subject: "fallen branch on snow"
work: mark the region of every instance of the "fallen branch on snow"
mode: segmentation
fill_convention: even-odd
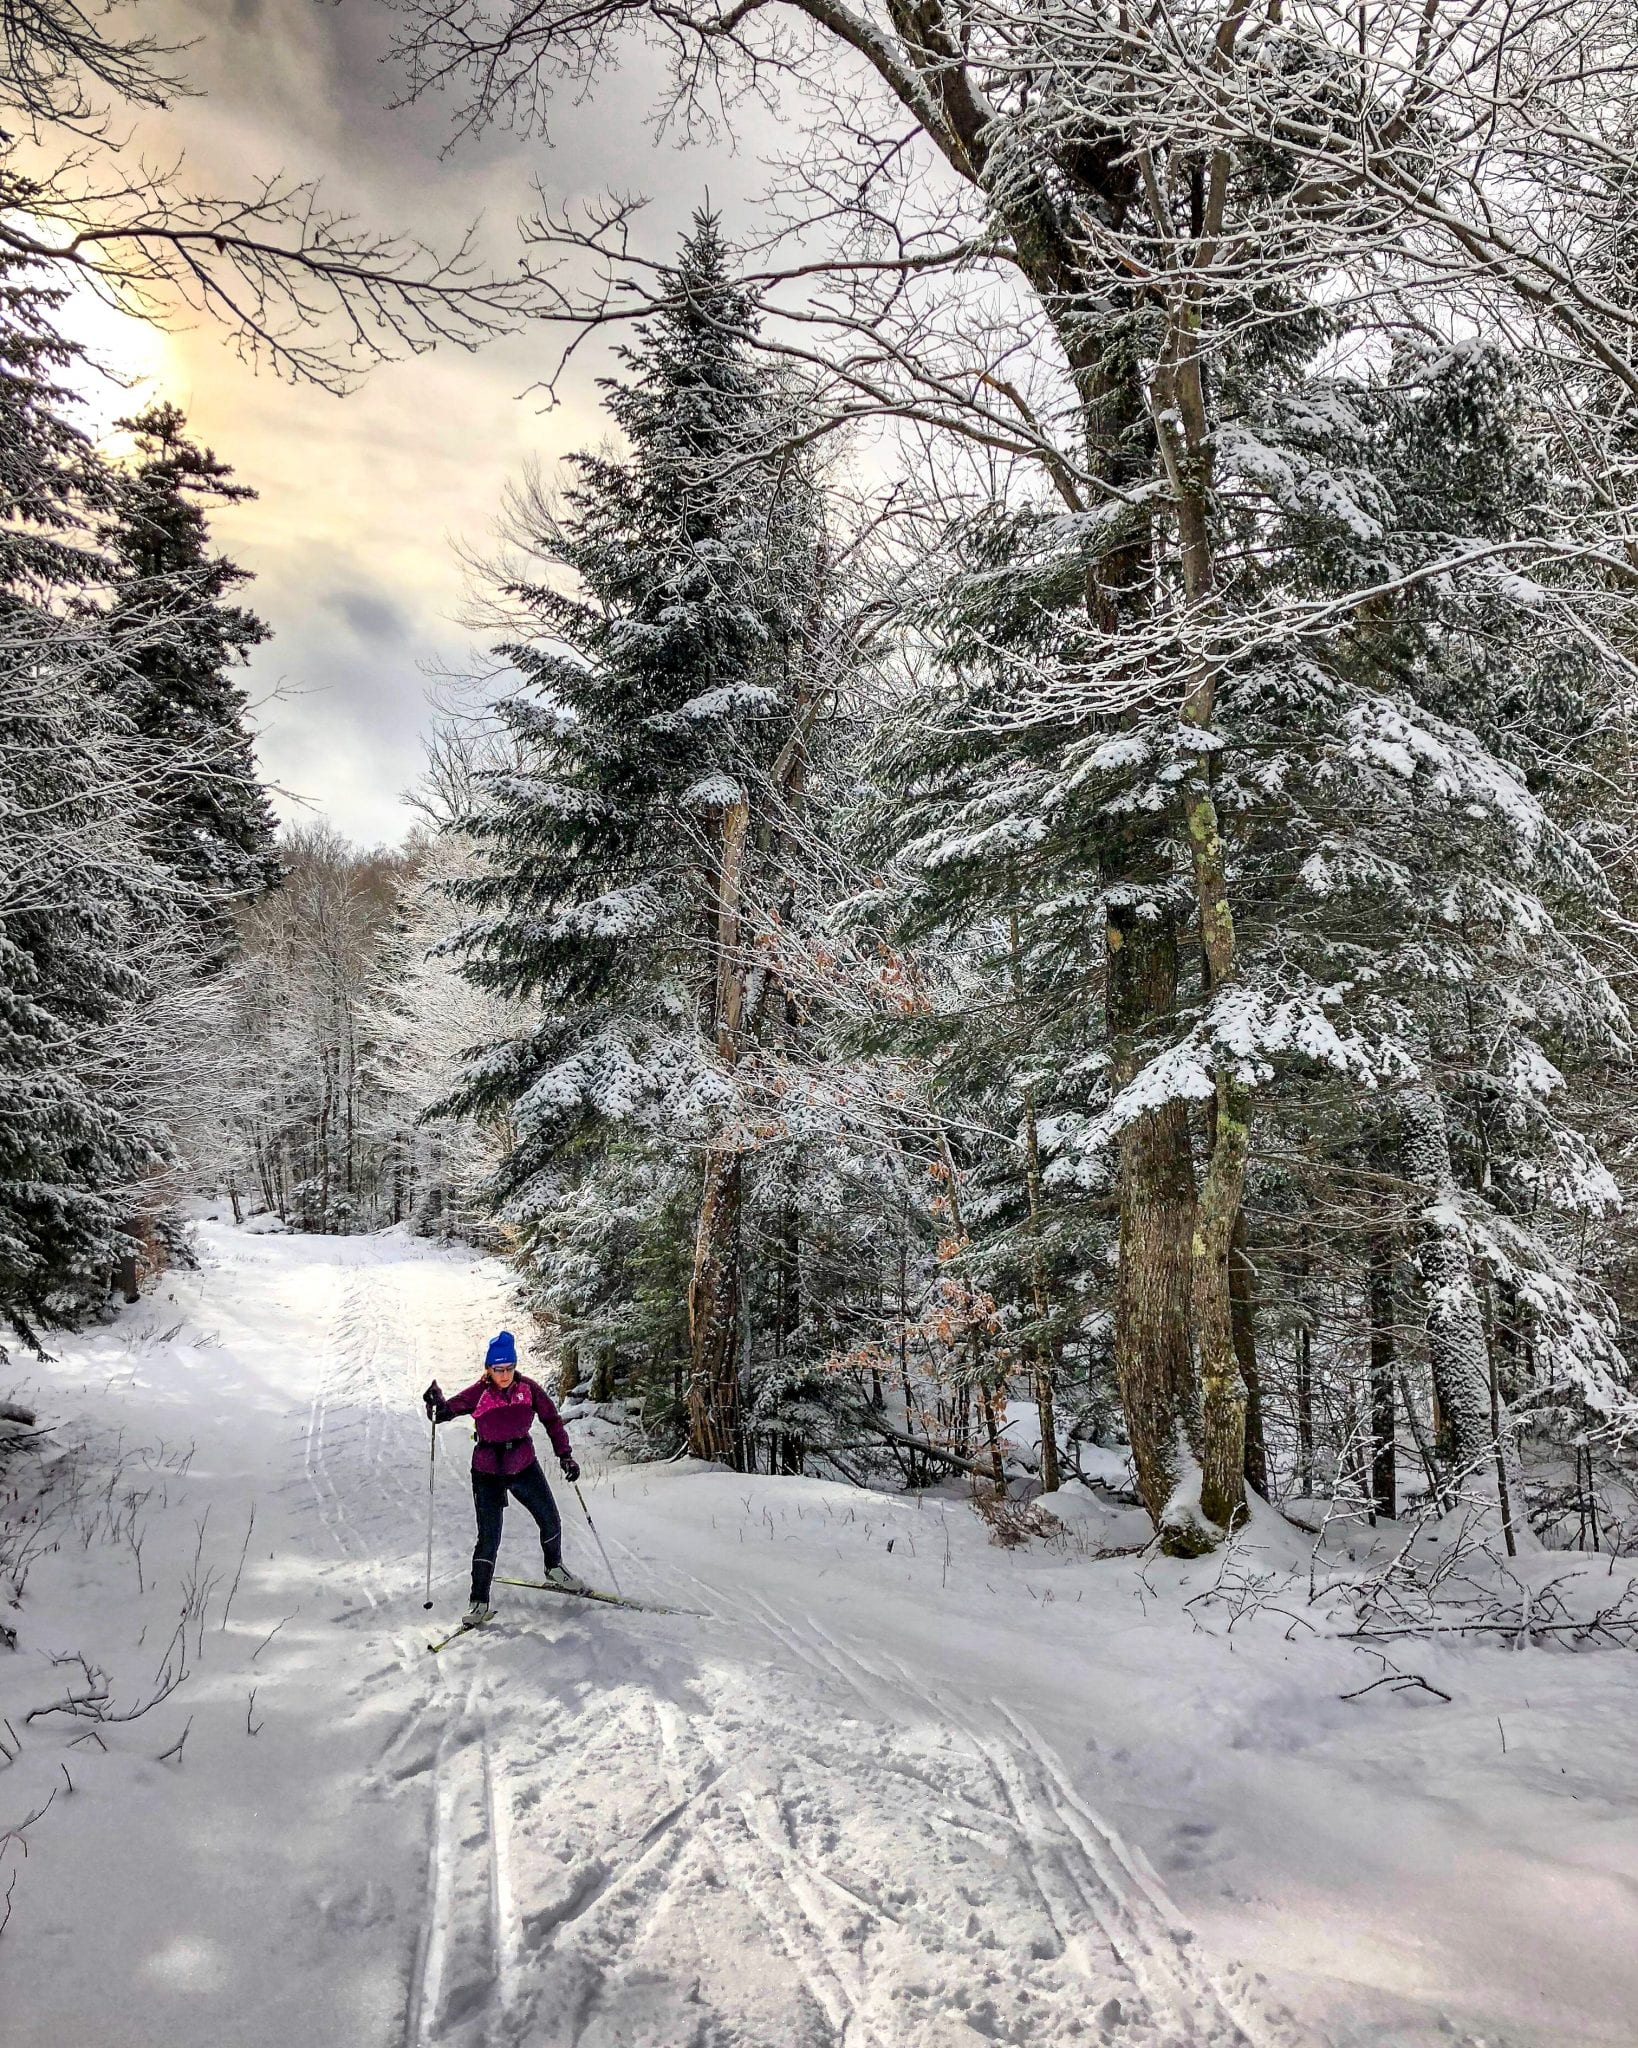
[[[1407,1689],[1419,1689],[1432,1694],[1446,1703],[1451,1703],[1452,1696],[1431,1684],[1418,1674],[1406,1672],[1390,1672],[1378,1677],[1362,1687],[1339,1696],[1344,1701],[1359,1699],[1383,1685],[1392,1687],[1396,1692]]]

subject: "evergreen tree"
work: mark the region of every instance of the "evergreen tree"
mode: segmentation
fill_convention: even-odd
[[[551,1216],[618,1127],[703,1151],[689,1294],[691,1341],[687,1404],[695,1449],[734,1461],[741,1456],[735,1351],[744,1139],[737,1069],[755,1044],[768,989],[751,961],[754,911],[777,901],[783,814],[799,781],[805,713],[804,655],[821,554],[816,493],[799,465],[780,452],[795,413],[792,398],[752,357],[755,306],[738,282],[714,217],[698,215],[664,298],[604,391],[627,452],[577,456],[560,505],[535,504],[529,542],[568,585],[543,580],[516,591],[532,614],[533,637],[506,649],[525,686],[502,707],[521,765],[485,777],[485,802],[465,827],[488,853],[489,871],[459,891],[480,914],[462,940],[470,974],[485,988],[542,1006],[538,1026],[475,1060],[458,1100],[475,1111],[511,1110],[517,1141],[497,1180],[507,1214],[543,1254]],[[627,1184],[652,1186],[661,1211],[676,1214],[667,1175],[633,1176]]]
[[[923,953],[926,986],[946,991],[894,1033],[922,1054],[934,1094],[973,1136],[954,1142],[966,1185],[967,1267],[1003,1304],[1003,1335],[1041,1380],[1041,1335],[1063,1337],[1072,1303],[1100,1299],[1106,1255],[1094,1219],[1114,1184],[1113,1156],[1163,1105],[1179,1121],[1197,1184],[1211,1157],[1196,1115],[1226,1063],[1267,1105],[1231,1272],[1234,1346],[1247,1403],[1246,1477],[1265,1491],[1272,1482],[1252,1273],[1270,1277],[1264,1324],[1307,1317],[1295,1277],[1319,1211],[1333,1276],[1346,1267],[1377,1356],[1366,1426],[1386,1509],[1404,1387],[1429,1369],[1453,1470],[1482,1485],[1496,1473],[1496,1417],[1553,1387],[1605,1412],[1624,1398],[1612,1307],[1566,1255],[1583,1220],[1617,1199],[1569,1077],[1622,1059],[1630,1028],[1602,958],[1610,901],[1583,829],[1607,779],[1620,678],[1592,632],[1540,630],[1592,598],[1583,571],[1549,569],[1534,584],[1507,565],[1559,517],[1510,366],[1483,349],[1399,357],[1385,376],[1361,381],[1315,370],[1323,325],[1297,317],[1268,324],[1220,363],[1214,546],[1235,568],[1217,598],[1226,645],[1219,680],[1223,727],[1209,770],[1236,901],[1240,966],[1232,995],[1173,976],[1156,1024],[1123,1046],[1125,1018],[1098,967],[1094,925],[1128,953],[1158,922],[1153,896],[1130,890],[1122,841],[1129,821],[1165,815],[1190,768],[1166,704],[1106,713],[1084,680],[1099,669],[1083,611],[1082,521],[1038,504],[983,513],[956,534],[954,568],[914,621],[936,650],[938,673],[882,734],[867,845],[884,878],[854,909]],[[1178,1468],[1152,1455],[1198,1439],[1199,1394],[1187,1380],[1126,1370],[1121,1393],[1145,1498],[1159,1518]],[[1389,1366],[1393,1269],[1422,1289],[1425,1327]]]
[[[150,762],[152,790],[146,837],[150,853],[175,879],[205,971],[219,970],[233,948],[233,904],[273,885],[279,875],[271,807],[256,772],[245,691],[233,674],[268,631],[256,614],[229,600],[250,574],[213,550],[206,508],[242,503],[255,496],[215,454],[190,440],[181,410],[162,402],[119,424],[136,438],[136,459],[118,478],[111,515],[103,522],[103,540],[116,572],[108,629],[122,662],[115,700]]]
[[[55,324],[63,295],[12,259],[0,259],[0,1315],[25,1336],[103,1296],[122,1245],[123,1192],[154,1164],[162,1148],[122,1075],[120,1031],[151,993],[146,949],[164,921],[163,895],[130,830],[141,801],[133,779],[132,735],[111,717],[106,693],[111,660],[101,617],[83,598],[108,572],[89,529],[108,499],[111,480],[72,418],[71,375],[79,354]]]
[[[948,1142],[960,1184],[959,1270],[1001,1308],[1003,1341],[975,1357],[978,1395],[999,1402],[1017,1363],[1026,1364],[1037,1413],[1043,1491],[1059,1485],[1058,1399],[1070,1399],[1069,1433],[1098,1429],[1112,1398],[1107,1320],[1092,1306],[1107,1293],[1113,1268],[1112,1174],[1062,1185],[1047,1176],[1057,1124],[1107,1096],[1107,1041],[1099,988],[1103,925],[1096,852],[1109,827],[1098,815],[1096,781],[1064,770],[1078,758],[1071,723],[1029,717],[1024,708],[1043,675],[1073,663],[1085,632],[1082,579],[1053,513],[995,507],[953,533],[950,573],[917,621],[934,649],[935,673],[906,708],[881,728],[872,755],[873,798],[858,823],[879,882],[852,910],[936,966],[926,983],[937,994],[891,1026],[887,1037],[927,1071],[935,1101],[958,1131]]]
[[[1565,1226],[1614,1203],[1617,1189],[1576,1109],[1567,1074],[1623,1055],[1631,1025],[1601,956],[1611,899],[1578,827],[1619,673],[1576,617],[1598,601],[1584,569],[1555,569],[1565,514],[1534,458],[1514,368],[1486,350],[1402,351],[1381,377],[1360,380],[1317,370],[1299,327],[1281,355],[1222,367],[1216,547],[1236,568],[1221,611],[1253,622],[1288,616],[1296,629],[1276,637],[1251,625],[1221,674],[1222,737],[1211,758],[1215,803],[1228,831],[1242,965],[1231,1001],[1185,1002],[1145,1076],[1084,1122],[1068,1120],[1060,1170],[1101,1174],[1108,1145],[1157,1086],[1202,1100],[1213,1064],[1230,1058],[1267,1103],[1266,1153],[1308,1161],[1301,1177],[1253,1159],[1254,1228],[1307,1234],[1318,1212],[1333,1254],[1351,1262],[1376,1357],[1366,1428],[1385,1506],[1403,1376],[1388,1368],[1381,1277],[1401,1262],[1424,1295],[1420,1347],[1443,1424],[1450,1469],[1469,1485],[1501,1485],[1503,1514],[1522,1521],[1496,1420],[1552,1382],[1601,1411],[1621,1402],[1625,1374],[1608,1302],[1570,1267]],[[1510,566],[1535,552],[1549,564],[1536,582]],[[1158,735],[1138,742],[1153,763],[1167,760]]]

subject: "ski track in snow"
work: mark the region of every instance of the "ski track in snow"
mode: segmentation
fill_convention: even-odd
[[[1609,2048],[1630,2038],[1624,1957],[1638,1863],[1622,1846],[1626,1700],[1618,1682],[1571,1691],[1561,1662],[1531,1659],[1528,1689],[1561,1688],[1519,1742],[1527,1698],[1507,1698],[1507,1772],[1535,1772],[1516,1816],[1453,1805],[1437,1717],[1398,1738],[1391,1702],[1326,1711],[1352,1669],[1291,1668],[1251,1644],[1222,1689],[1224,1648],[1132,1598],[1116,1567],[1083,1572],[1076,1558],[997,1560],[961,1506],[687,1468],[599,1466],[592,1431],[574,1434],[620,1586],[681,1610],[637,1613],[508,1586],[499,1622],[427,1655],[463,1604],[472,1536],[468,1432],[448,1426],[434,1463],[434,1613],[424,1611],[429,1432],[417,1399],[429,1379],[463,1387],[507,1306],[504,1267],[400,1238],[290,1239],[201,1230],[201,1270],[166,1277],[157,1299],[65,1344],[52,1408],[73,1431],[84,1386],[103,1390],[83,1455],[92,1473],[123,1443],[148,1514],[143,1552],[91,1532],[40,1557],[0,1679],[23,1748],[0,1763],[0,1822],[13,1825],[60,1790],[0,1871],[19,1907],[0,1953],[0,2037],[8,2048],[220,2048],[851,2048]],[[106,1661],[121,1703],[151,1686],[179,1580],[202,1565],[214,1590],[184,1689],[92,1750],[73,1718],[34,1720],[77,1650]],[[1103,1804],[1118,1807],[1202,1918],[1197,1930]],[[568,1561],[602,1582],[596,1547],[566,1495]],[[501,1573],[533,1556],[532,1527],[511,1513]],[[1367,1779],[1350,1771],[1359,1730],[1393,1766]],[[1303,2013],[1294,2020],[1253,1970],[1213,1949],[1258,1959]],[[1550,1928],[1553,1996],[1582,2001],[1564,2026],[1535,1949]],[[1479,1903],[1451,1930],[1445,1899],[1458,1879]],[[1595,1771],[1577,1777],[1582,1726],[1603,1744]],[[1566,1795],[1589,1825],[1557,1849]],[[1282,1791],[1259,1852],[1238,1843]],[[243,1564],[229,1629],[224,1589]]]
[[[505,1309],[502,1267],[399,1240],[258,1240],[202,1232],[203,1270],[176,1280],[173,1299],[213,1335],[205,1382],[231,1417],[235,1359],[272,1425],[216,1449],[213,1483],[228,1513],[260,1489],[275,1510],[265,1621],[243,1594],[257,1706],[306,1759],[336,1734],[347,1759],[318,1795],[324,1882],[253,1939],[354,1958],[353,2006],[311,2026],[323,2048],[757,2048],[1331,2048],[1326,2032],[1290,2017],[1245,1966],[1211,1956],[1146,1858],[1099,1812],[1094,1787],[1123,1768],[1089,1743],[1072,1768],[1017,1696],[995,1697],[996,1666],[911,1648],[915,1580],[861,1565],[871,1518],[913,1535],[939,1526],[890,1501],[835,1507],[836,1524],[782,1546],[709,1475],[587,1466],[599,1526],[625,1588],[693,1611],[644,1614],[511,1589],[498,1621],[431,1658],[426,1646],[463,1602],[472,1528],[466,1432],[439,1433],[433,1615],[423,1609],[429,1436],[416,1398],[429,1379],[463,1386]],[[288,2027],[198,2028],[136,2003],[129,2042],[191,2048],[226,2037],[276,2048]],[[603,1577],[571,1497],[563,1502],[571,1561]],[[512,1565],[533,1547],[528,1519],[514,1510],[505,1527]],[[295,1602],[298,1581],[305,1624],[260,1640]],[[943,1622],[958,1639],[968,1611],[952,1597]],[[1372,2027],[1346,2045],[1408,2040]],[[66,2035],[43,2017],[27,2047]],[[847,1523],[850,1563],[829,1540]],[[198,1503],[178,1495],[190,1538]]]
[[[628,1572],[675,1581],[704,1618],[564,1614],[543,1602],[511,1608],[487,1633],[429,1660],[411,1613],[425,1440],[412,1401],[429,1377],[464,1384],[496,1283],[460,1263],[381,1258],[367,1240],[331,1274],[330,1343],[318,1363],[299,1450],[314,1519],[356,1592],[343,1626],[368,1631],[404,1674],[408,1692],[377,1773],[396,1793],[426,1799],[425,1897],[406,1983],[401,2048],[502,2048],[537,2040],[582,2048],[969,2048],[988,2042],[1164,2048],[1283,2048],[1298,2038],[1264,2012],[1234,1971],[1214,1971],[1163,1892],[1071,1787],[1065,1767],[1030,1726],[995,1700],[937,1696],[885,1648],[853,1643],[758,1593],[647,1562],[605,1527]],[[447,1554],[466,1522],[453,1484],[465,1461],[446,1430],[438,1460],[443,1606],[452,1599]]]

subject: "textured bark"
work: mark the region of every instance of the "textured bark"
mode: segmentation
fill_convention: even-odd
[[[1315,1310],[1310,1281],[1311,1263],[1308,1227],[1305,1219],[1302,1231],[1297,1269],[1298,1302],[1302,1316],[1297,1330],[1295,1389],[1297,1436],[1297,1492],[1304,1497],[1311,1497],[1313,1484],[1314,1438],[1312,1351]]]
[[[1193,1515],[1166,1527],[1166,1512],[1199,1442],[1199,1390],[1191,1342],[1190,1271],[1196,1210],[1194,1166],[1186,1107],[1178,1103],[1136,1120],[1122,1135],[1119,1148],[1120,1225],[1115,1324],[1115,1367],[1142,1497],[1169,1551],[1195,1551],[1211,1540]],[[1123,310],[1120,286],[1065,233],[1063,213],[1046,184],[1011,183],[1006,217],[1021,270],[1039,296],[1062,346],[1079,396],[1087,471],[1116,488],[1140,485],[1147,471],[1146,400],[1137,356],[1114,314]],[[1104,850],[1108,908],[1106,997],[1116,1086],[1130,1080],[1169,1030],[1177,989],[1177,934],[1174,914],[1159,907],[1174,876],[1162,867],[1159,822]],[[1120,543],[1088,560],[1085,606],[1096,629],[1114,636],[1149,604],[1154,533],[1146,517],[1134,516]],[[1121,222],[1140,196],[1132,152],[1108,137],[1109,146],[1078,148],[1062,168],[1111,222]],[[950,160],[979,182],[985,173],[987,137],[945,93],[946,82],[960,75],[959,65],[944,60],[931,74],[951,129]],[[1053,472],[1053,480],[1073,508],[1085,509],[1077,483]]]
[[[909,1313],[908,1272],[908,1202],[901,1209],[901,1227],[899,1235],[897,1342],[899,1375],[904,1407],[905,1424],[908,1432],[915,1413],[914,1399],[909,1371],[908,1333]],[[919,1483],[915,1451],[913,1447],[909,1461],[908,1484],[914,1489]],[[907,1440],[914,1446],[916,1439],[911,1437]]]
[[[1005,1496],[1007,1485],[1000,1440],[1000,1421],[997,1402],[988,1390],[981,1386],[979,1393],[986,1430],[990,1462],[990,1475],[998,1494]]]
[[[739,1269],[743,1166],[737,1146],[712,1145],[706,1154],[688,1298],[690,1361],[686,1401],[690,1450],[694,1456],[742,1468],[744,1455],[735,1342],[739,1318]],[[749,820],[748,805],[742,800],[723,810],[713,878],[711,1020],[718,1057],[730,1068],[737,1062],[745,1004],[745,969],[739,941],[744,862]]]
[[[1213,455],[1201,355],[1200,311],[1195,284],[1173,281],[1172,298],[1150,396],[1178,537],[1183,587],[1197,653],[1181,707],[1183,724],[1202,735],[1183,792],[1207,998],[1227,989],[1237,977],[1237,942],[1227,883],[1227,856],[1213,790],[1211,734],[1216,714],[1216,665],[1209,638],[1220,608],[1211,520]],[[1211,1525],[1228,1531],[1244,1516],[1246,1386],[1236,1357],[1230,1261],[1249,1151],[1250,1089],[1226,1061],[1218,1059],[1211,1142],[1192,1247],[1191,1298],[1202,1401],[1201,1510]],[[1211,205],[1221,212],[1223,192],[1214,185]]]
[[[1036,1331],[1033,1346],[1033,1376],[1040,1444],[1040,1485],[1043,1493],[1058,1491],[1061,1483],[1057,1448],[1052,1346],[1047,1333],[1049,1302],[1043,1235],[1043,1204],[1038,1125],[1033,1088],[1026,1086],[1023,1092],[1024,1157],[1030,1243],[1030,1284]],[[1024,1001],[1021,936],[1016,902],[1009,911],[1010,977],[1015,1003]]]
[[[1391,1238],[1379,1232],[1370,1243],[1368,1284],[1370,1315],[1369,1365],[1372,1433],[1371,1488],[1375,1514],[1388,1519],[1397,1518],[1396,1439],[1396,1359],[1393,1266],[1394,1249]]]
[[[1237,1214],[1231,1249],[1229,1270],[1235,1353],[1245,1390],[1245,1435],[1244,1474],[1246,1482],[1266,1500],[1270,1495],[1264,1416],[1255,1329],[1256,1307],[1255,1273],[1249,1253],[1244,1208]]]
[[[736,1149],[713,1147],[707,1151],[688,1303],[691,1355],[687,1395],[690,1452],[695,1456],[741,1469],[744,1453],[735,1344],[739,1305],[738,1271],[743,1159]]]
[[[1482,1314],[1487,1348],[1491,1430],[1495,1471],[1505,1548],[1509,1556],[1517,1555],[1517,1517],[1522,1511],[1524,1495],[1514,1447],[1503,1425],[1499,1360],[1509,1341],[1498,1324],[1487,1283],[1482,1300]]]
[[[1037,1329],[1035,1341],[1034,1381],[1041,1449],[1040,1480],[1042,1493],[1058,1491],[1061,1483],[1057,1443],[1052,1348],[1046,1331],[1049,1309],[1044,1252],[1042,1243],[1041,1182],[1038,1130],[1032,1091],[1025,1090],[1026,1173],[1031,1233],[1031,1286]]]
[[[1139,1119],[1121,1135],[1119,1154],[1120,1229],[1115,1322],[1115,1366],[1142,1497],[1168,1549],[1202,1548],[1196,1517],[1171,1529],[1161,1525],[1199,1435],[1198,1387],[1191,1344],[1190,1261],[1197,1206],[1187,1109],[1179,1103]],[[1139,485],[1146,471],[1146,401],[1137,356],[1115,315],[1124,310],[1121,285],[1065,231],[1064,213],[1046,183],[1014,178],[1007,183],[1004,215],[1020,269],[1038,295],[1065,353],[1079,399],[1087,471],[1115,488]],[[1117,1086],[1131,1079],[1169,1024],[1176,994],[1178,934],[1169,909],[1143,919],[1139,906],[1155,909],[1172,877],[1160,872],[1159,821],[1124,845],[1104,849],[1108,907],[1106,996]],[[1153,534],[1147,517],[1135,514],[1119,543],[1088,558],[1085,606],[1096,629],[1114,636],[1150,603]],[[958,48],[916,60],[916,71],[939,115],[927,128],[956,169],[980,185],[987,171],[989,132],[969,93]],[[1076,150],[1060,169],[1113,224],[1123,220],[1140,195],[1133,155],[1112,136]],[[1086,509],[1078,482],[1048,463],[1054,482],[1073,510]]]
[[[1120,1138],[1121,1207],[1115,1325],[1115,1369],[1131,1441],[1139,1492],[1167,1547],[1198,1548],[1191,1531],[1167,1528],[1167,1513],[1198,1427],[1196,1382],[1189,1338],[1189,1282],[1197,1197],[1186,1107],[1175,1102],[1130,1123]],[[1146,1052],[1145,1032],[1171,1015],[1177,987],[1177,933],[1170,919],[1134,902],[1112,901],[1108,907],[1106,988],[1115,1086],[1122,1086],[1136,1074]]]
[[[1222,1069],[1218,1075],[1213,1149],[1200,1193],[1190,1276],[1202,1403],[1201,1508],[1208,1521],[1223,1531],[1233,1528],[1245,1514],[1244,1478],[1246,1389],[1236,1351],[1229,1263],[1249,1142],[1249,1092]]]
[[[1460,1215],[1444,1105],[1434,1089],[1421,1087],[1407,1092],[1399,1103],[1404,1167],[1420,1198],[1415,1223],[1419,1264],[1425,1285],[1428,1351],[1433,1383],[1457,1476],[1469,1481],[1486,1475],[1493,1447],[1488,1360],[1481,1310]]]

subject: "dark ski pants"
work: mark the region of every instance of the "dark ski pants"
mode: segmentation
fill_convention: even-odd
[[[516,1475],[507,1476],[473,1472],[472,1477],[477,1523],[477,1540],[473,1556],[471,1599],[487,1604],[497,1556],[508,1492],[531,1515],[539,1528],[545,1570],[550,1571],[561,1563],[561,1527],[556,1505],[538,1459]]]

